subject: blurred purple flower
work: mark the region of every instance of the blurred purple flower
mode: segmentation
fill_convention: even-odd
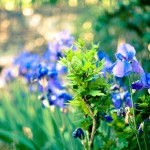
[[[111,95],[113,103],[115,108],[118,109],[122,107],[122,106],[125,107],[129,106],[131,109],[132,105],[131,98],[130,99],[130,94],[126,89],[119,87],[118,89],[118,85],[116,89],[116,86],[114,86],[110,89],[113,91]]]
[[[104,66],[102,71],[103,71],[105,75],[106,72],[110,72],[110,68],[112,65],[112,63],[109,57],[101,50],[99,50],[97,54],[99,60],[105,59],[105,61]]]
[[[48,46],[46,51],[43,55],[43,58],[48,61],[52,61],[50,62],[54,61],[59,60],[59,58],[63,56],[62,50],[67,49],[65,48],[70,48],[72,46],[74,39],[74,37],[70,35],[69,31],[63,31],[59,33],[58,36],[59,37],[56,37],[55,41],[51,42],[48,43]],[[73,48],[74,50],[74,47]]]
[[[35,54],[27,52],[22,52],[19,56],[18,55],[14,61],[14,65],[16,65],[20,68],[18,69],[19,75],[20,75],[26,78],[28,82],[29,80],[30,82],[30,80],[33,75],[35,70],[39,64],[40,60],[40,58],[38,54]]]
[[[137,81],[133,83],[132,83],[131,87],[133,88],[131,89],[140,90],[141,90],[145,88],[150,89],[150,73],[143,73],[139,81]]]
[[[144,72],[142,68],[138,62],[135,56],[136,52],[133,46],[132,46],[128,44],[121,44],[118,49],[118,53],[116,53],[116,56],[115,54],[117,60],[112,66],[112,68],[111,68],[114,75],[118,77],[121,77],[129,75],[132,71],[136,73],[142,73]]]
[[[52,100],[52,98],[51,97],[49,97],[49,103],[50,103],[50,105],[56,105],[56,106],[59,106],[60,108],[64,108],[66,105],[67,102],[69,102],[70,100],[72,100],[72,96],[66,93],[61,93],[61,94],[57,95],[57,97],[55,97],[56,99],[55,100]],[[56,96],[56,95],[55,96]]]
[[[23,76],[27,81],[30,90],[35,91],[37,90],[43,93],[43,95],[48,97],[42,100],[41,98],[44,107],[46,107],[50,104],[53,103],[53,105],[56,105],[61,107],[65,107],[65,103],[70,100],[72,99],[70,95],[66,93],[66,90],[63,85],[63,78],[62,74],[64,74],[67,72],[67,68],[58,64],[57,60],[59,60],[63,55],[62,50],[69,49],[67,48],[71,48],[75,51],[75,47],[72,47],[73,41],[74,41],[74,37],[70,35],[69,31],[64,31],[59,33],[57,37],[52,41],[48,43],[48,46],[45,52],[41,56],[38,54],[27,52],[23,52],[18,55],[14,60],[14,64],[17,69],[17,75]],[[12,78],[12,74],[8,72],[7,77]],[[31,83],[36,82],[36,85]]]

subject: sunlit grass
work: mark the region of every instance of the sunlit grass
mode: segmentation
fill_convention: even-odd
[[[77,139],[73,139],[72,134],[73,129],[74,131],[74,126],[70,119],[68,112],[66,114],[62,112],[58,107],[53,110],[46,108],[41,108],[41,102],[37,98],[37,94],[29,93],[26,87],[24,87],[18,83],[14,83],[10,85],[9,94],[1,95],[0,102],[0,140],[7,144],[14,145],[14,149],[56,149],[61,150],[59,149],[71,150],[80,149],[77,147],[81,147],[80,143]]]

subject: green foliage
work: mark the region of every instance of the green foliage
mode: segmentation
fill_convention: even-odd
[[[150,96],[148,95],[146,96],[144,95],[138,99],[137,104],[136,102],[137,108],[136,112],[137,114],[137,118],[138,122],[142,122],[144,119],[149,118],[150,114]]]
[[[98,14],[96,18],[97,18],[94,24],[95,34],[95,40],[97,41],[101,40],[102,46],[106,52],[107,50],[111,56],[114,57],[114,54],[115,50],[114,47],[116,47],[117,43],[123,42],[132,43],[135,47],[143,67],[148,72],[150,71],[149,68],[150,68],[148,64],[149,64],[150,56],[148,50],[148,45],[150,41],[150,32],[149,34],[150,24],[149,17],[148,17],[150,13],[150,1],[146,0],[126,0],[122,1],[118,0],[101,0],[97,14]],[[110,44],[105,44],[105,43],[109,43]],[[112,53],[113,48],[114,50]]]
[[[2,98],[1,94],[0,105],[0,140],[5,143],[10,145],[10,149],[13,144],[13,149],[30,150],[28,149],[37,150],[54,150],[52,149],[58,150],[62,149],[69,150],[73,150],[77,149],[78,150],[78,146],[82,147],[78,141],[78,140],[75,141],[72,136],[72,131],[74,130],[74,126],[70,120],[70,114],[66,114],[62,113],[58,107],[53,110],[48,108],[43,109],[41,106],[41,102],[36,98],[38,94],[34,93],[29,93],[24,84],[22,89],[20,84],[13,83],[9,88],[11,95],[6,94]]]
[[[100,122],[103,118],[101,114],[107,114],[109,111],[111,103],[109,91],[110,86],[106,81],[103,75],[102,76],[102,71],[104,64],[104,60],[99,61],[97,57],[97,51],[98,45],[92,45],[91,49],[86,49],[83,42],[79,39],[78,42],[74,44],[77,46],[78,50],[74,51],[71,50],[71,49],[66,52],[63,53],[65,53],[65,57],[61,58],[60,62],[68,68],[68,73],[67,78],[69,79],[69,83],[68,86],[73,90],[74,94],[73,100],[68,103],[73,106],[77,106],[83,115],[83,119],[80,121],[80,125],[83,129],[88,131],[90,136],[91,129],[93,125],[95,119],[96,125],[94,133],[95,132],[96,134],[96,131],[100,125]]]

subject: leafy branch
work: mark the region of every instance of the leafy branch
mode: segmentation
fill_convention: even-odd
[[[89,50],[85,48],[84,44],[80,39],[76,44],[78,50],[74,51],[70,50],[64,52],[65,56],[65,57],[61,58],[60,62],[68,68],[68,72],[67,77],[69,81],[69,86],[73,91],[73,100],[68,103],[74,107],[78,107],[79,111],[81,111],[83,115],[83,119],[80,121],[80,125],[87,133],[88,131],[87,144],[86,143],[87,147],[89,150],[94,146],[94,139],[97,134],[97,129],[99,128],[101,120],[105,118],[100,114],[107,114],[108,111],[111,103],[109,91],[110,86],[105,80],[104,76],[102,75],[102,71],[104,64],[104,60],[99,61],[97,55],[97,50],[99,46],[100,45],[92,45],[92,46]]]

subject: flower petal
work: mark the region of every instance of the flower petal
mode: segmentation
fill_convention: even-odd
[[[143,85],[142,84],[140,81],[135,81],[137,82],[132,83],[132,86],[131,84],[132,89],[139,90],[143,89]]]
[[[116,58],[117,59],[123,61],[121,60],[126,60],[126,56],[125,58],[122,54],[119,53],[117,53],[115,54]]]
[[[132,70],[136,73],[140,73],[139,74],[144,72],[143,68],[141,67],[136,58],[135,57],[132,61],[131,66],[132,66]]]
[[[147,82],[146,73],[143,73],[140,79],[140,81],[143,86],[147,86]]]
[[[125,58],[129,60],[133,59],[134,55],[135,57],[136,52],[134,48],[134,47],[129,44],[124,44],[124,43],[120,45],[118,49],[118,53],[122,54]]]
[[[119,94],[115,94],[113,95],[112,96],[112,100],[115,107],[115,108],[119,109],[120,108],[122,103],[121,102],[120,95]]]
[[[149,80],[150,78],[150,73],[149,73],[146,75]]]
[[[128,107],[132,108],[132,102],[130,97],[129,97],[127,98],[126,98],[125,102],[127,106],[130,106]]]
[[[126,76],[132,71],[132,67],[131,67],[130,63],[129,63],[126,61],[118,61],[113,68],[112,71],[115,76],[120,77]]]

